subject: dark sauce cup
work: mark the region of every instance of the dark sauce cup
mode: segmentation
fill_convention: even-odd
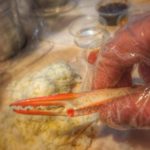
[[[115,26],[121,23],[122,25],[122,23],[127,21],[128,15],[128,11],[129,5],[127,1],[125,0],[113,0],[115,1],[107,0],[103,0],[97,4],[97,10],[99,14],[100,17],[104,18],[108,26]]]

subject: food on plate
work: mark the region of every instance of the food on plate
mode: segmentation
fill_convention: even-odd
[[[58,93],[70,92],[74,89],[74,85],[78,85],[81,81],[80,76],[75,71],[72,66],[71,66],[66,62],[58,62],[50,65],[41,69],[42,70],[32,72],[28,73],[28,77],[25,73],[24,77],[18,77],[9,84],[7,88],[7,98],[5,101],[5,106],[1,111],[0,117],[0,121],[3,122],[0,126],[0,145],[1,149],[9,149],[14,150],[19,149],[23,150],[24,149],[35,150],[60,149],[85,150],[91,145],[94,127],[90,125],[96,117],[95,115],[89,116],[85,116],[81,118],[52,117],[46,116],[24,116],[13,113],[8,104],[16,100],[21,99],[34,97],[41,96],[45,96]],[[43,109],[41,106],[37,109]],[[31,109],[29,107],[23,109]],[[82,134],[86,132],[88,134]]]
[[[60,93],[71,92],[73,88],[73,86],[79,82],[80,78],[73,70],[70,65],[65,62],[56,62],[58,63],[54,63],[46,67],[38,72],[31,73],[30,75],[23,78],[18,81],[18,80],[12,82],[11,86],[9,88],[13,89],[14,90],[9,90],[11,95],[14,100],[16,99],[20,99],[29,98],[40,96],[45,96],[56,93]]]

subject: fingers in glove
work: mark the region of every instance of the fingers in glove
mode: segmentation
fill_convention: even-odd
[[[150,128],[150,88],[146,88],[144,89],[140,89],[136,91],[136,92],[129,95],[117,98],[116,98],[110,102],[104,104],[99,108],[100,116],[101,120],[110,126],[119,129],[128,129],[132,128],[141,129],[145,129]]]
[[[149,25],[150,27],[150,14],[147,20],[147,18],[140,21],[140,25],[139,22],[136,22],[132,25],[130,25],[119,32],[116,35],[106,46],[104,51],[102,53],[100,57],[99,55],[96,64],[94,74],[93,85],[93,89],[104,88],[111,87],[115,87],[121,79],[126,68],[131,67],[136,63],[142,62],[146,60],[146,61],[150,61],[149,59],[150,57],[150,37],[150,33],[145,30],[145,26],[147,29]]]

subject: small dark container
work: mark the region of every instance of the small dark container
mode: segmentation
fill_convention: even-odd
[[[104,5],[98,4],[98,8],[97,9],[101,18],[102,16],[105,20],[107,24],[107,25],[111,26],[115,26],[116,25],[122,20],[127,18],[128,12],[128,4],[120,2],[116,2],[112,3],[114,2],[110,3],[112,2],[105,4]]]

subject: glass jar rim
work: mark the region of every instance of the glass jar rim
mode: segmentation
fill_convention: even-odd
[[[100,24],[99,20],[101,20],[104,24],[105,25],[106,25],[106,21],[101,17],[101,18],[97,16],[91,15],[85,16],[87,15],[83,15],[81,16],[76,20],[70,24],[69,29],[69,33],[73,36],[79,36],[77,31],[76,33],[73,29],[74,25],[75,27],[79,21],[83,19],[87,21],[89,21],[93,19],[94,21],[95,19],[95,23],[94,24],[93,22],[93,29],[98,29],[97,32],[96,31],[94,35],[89,35],[86,37],[94,36],[100,33],[101,32],[108,32],[103,28],[105,27],[100,27],[101,22]],[[97,24],[97,28],[96,26]],[[86,26],[85,27],[86,29]],[[95,26],[94,25],[95,24]]]

